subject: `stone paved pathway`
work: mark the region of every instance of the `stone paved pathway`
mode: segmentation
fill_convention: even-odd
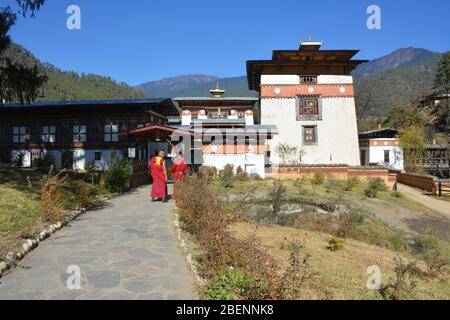
[[[193,289],[194,280],[187,268],[186,262],[177,245],[175,233],[172,224],[172,212],[173,204],[151,203],[148,197],[149,187],[137,189],[130,194],[112,199],[106,208],[88,212],[43,242],[19,264],[30,269],[16,268],[9,274],[0,279],[0,299],[134,299],[156,300],[161,299],[196,299]],[[65,282],[69,276],[67,268],[74,265],[81,269],[81,290],[68,290]]]

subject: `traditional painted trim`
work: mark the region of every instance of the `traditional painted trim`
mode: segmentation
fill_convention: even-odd
[[[397,139],[371,139],[369,140],[360,140],[359,143],[360,147],[386,147],[390,146],[399,147],[399,140]]]
[[[354,92],[353,85],[349,84],[335,84],[337,85],[326,84],[324,85],[317,84],[313,85],[261,85],[261,98],[270,97],[295,97],[299,95],[320,95],[325,96],[348,97],[354,97]]]
[[[245,154],[249,153],[249,146],[241,144],[239,145],[203,145],[202,148],[202,152],[205,154],[215,154],[219,155],[230,154]],[[252,145],[253,150],[252,153],[255,153],[260,154],[265,152],[266,147],[263,145]]]

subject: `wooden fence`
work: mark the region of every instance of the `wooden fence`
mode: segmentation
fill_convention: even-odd
[[[437,183],[437,194],[440,198],[441,197],[444,195],[450,195],[450,180],[446,179],[448,180],[438,180]]]

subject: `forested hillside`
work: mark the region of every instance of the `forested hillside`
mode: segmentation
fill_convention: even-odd
[[[355,83],[357,114],[359,118],[378,117],[387,116],[394,107],[407,103],[413,98],[432,87],[436,71],[436,65],[440,55],[429,60],[421,62],[416,64],[385,71],[373,75],[365,76],[355,76]]]
[[[137,88],[132,87],[125,83],[119,83],[108,77],[99,76],[94,74],[79,74],[75,72],[64,71],[50,64],[41,62],[37,59],[29,52],[22,47],[16,44],[11,44],[7,50],[6,55],[15,61],[20,61],[21,64],[29,66],[33,64],[37,64],[42,73],[47,74],[48,80],[41,89],[37,101],[44,101],[73,100],[97,100],[120,99],[147,98],[149,95]]]

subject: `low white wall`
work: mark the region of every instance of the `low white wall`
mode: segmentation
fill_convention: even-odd
[[[239,166],[249,174],[257,174],[263,178],[265,174],[265,163],[264,154],[203,154],[203,165],[207,166],[211,166],[221,170],[228,164],[233,164],[235,172]]]

